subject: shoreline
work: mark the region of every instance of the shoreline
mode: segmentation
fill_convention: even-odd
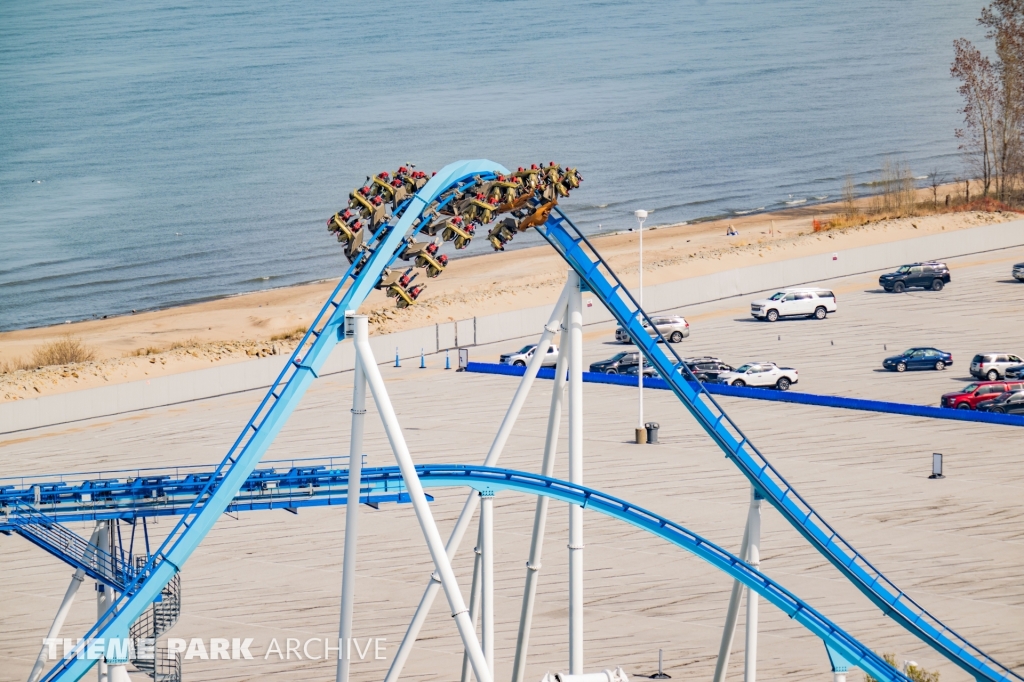
[[[305,284],[221,297],[199,303],[125,315],[0,333],[0,402],[166,375],[289,352],[339,280],[335,278]],[[839,202],[715,221],[644,228],[645,285],[654,285],[730,269],[906,239],[947,230],[956,230],[1020,218],[1016,213],[955,212],[881,221],[814,233],[811,221],[835,212]],[[547,304],[558,295],[567,265],[545,244],[496,253],[477,254],[453,260],[439,279],[426,279],[427,290],[414,306],[400,310],[381,291],[373,291],[359,310],[370,317],[372,334],[382,334]],[[627,287],[637,282],[637,231],[619,230],[590,238]],[[16,362],[26,366],[34,350],[67,334],[77,337],[97,354],[93,362],[9,371]],[[724,233],[730,224],[739,233],[733,237]]]
[[[264,289],[202,296],[191,300],[153,307],[132,309],[126,312],[77,318],[62,322],[0,330],[0,340],[4,335],[37,330],[58,329],[68,325],[127,318],[144,314],[171,311],[241,297],[252,296],[297,288],[338,282],[340,277],[322,277]],[[721,214],[698,217],[684,222],[660,224],[645,227],[644,232],[695,226],[725,225],[747,222],[757,218],[783,221],[806,218],[808,213],[816,213],[820,216],[834,215],[842,202],[830,196],[818,201],[810,201],[789,207],[762,208],[725,215]],[[608,237],[635,233],[634,227],[616,230],[601,231],[586,235],[590,241]],[[469,254],[447,249],[450,261],[461,261],[494,255],[491,251]],[[877,195],[865,194],[856,197],[855,204],[862,208]],[[959,187],[954,183],[947,183],[940,186],[940,193],[959,192]],[[512,253],[547,246],[542,244],[508,248],[508,253]],[[916,191],[920,197],[930,192],[930,188],[917,188]],[[857,187],[870,187],[879,183],[860,183]],[[5,358],[0,354],[0,373]],[[328,242],[327,249],[335,246],[334,242]]]

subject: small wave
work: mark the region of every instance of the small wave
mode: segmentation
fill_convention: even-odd
[[[737,216],[749,215],[750,214],[765,210],[765,206],[755,208],[743,210],[735,210],[731,212]]]
[[[914,176],[914,178],[912,179],[919,180],[924,180],[929,178],[931,176],[925,175],[921,175],[923,176]]]
[[[829,198],[829,195],[822,195],[818,196],[813,196],[814,199],[819,201],[823,201]]]
[[[807,202],[807,199],[795,199],[791,200],[788,200],[782,203],[788,206],[794,206],[803,204]]]

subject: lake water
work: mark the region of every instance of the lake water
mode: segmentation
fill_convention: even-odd
[[[887,156],[907,162],[917,176],[938,169],[950,177],[962,171],[953,130],[959,124],[958,97],[948,71],[955,37],[981,38],[975,19],[981,6],[949,0],[826,2],[820,0],[542,3],[521,1],[442,3],[338,3],[333,10],[304,0],[278,3],[17,2],[0,3],[0,330],[111,315],[338,276],[348,264],[324,223],[366,175],[412,162],[427,172],[459,158],[490,158],[509,167],[552,160],[579,167],[586,181],[564,207],[588,232],[628,229],[634,208],[653,210],[648,226],[785,205],[787,201],[839,195],[844,175],[868,182]],[[470,252],[489,249],[479,238]]]

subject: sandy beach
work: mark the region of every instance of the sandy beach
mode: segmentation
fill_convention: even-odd
[[[337,279],[305,285],[241,295],[186,306],[119,317],[0,333],[0,369],[0,401],[16,400],[111,383],[131,381],[289,352],[337,283]],[[813,232],[812,220],[828,218],[839,210],[839,204],[825,204],[724,220],[652,228],[644,231],[645,286],[771,261],[779,261],[1016,219],[1017,213],[959,212],[884,220],[857,227]],[[401,311],[382,292],[374,291],[360,310],[371,317],[371,333],[387,333],[447,321],[542,305],[553,301],[564,281],[566,264],[545,245],[453,260],[441,277],[429,280],[429,286],[415,306]],[[68,333],[81,339],[96,355],[93,361],[75,365],[11,370],[31,362],[34,350]],[[628,286],[637,281],[637,233],[627,232],[595,236],[593,243]],[[735,236],[725,236],[729,224],[739,233]]]

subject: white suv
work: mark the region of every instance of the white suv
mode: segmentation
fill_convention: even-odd
[[[837,308],[835,295],[828,289],[788,289],[778,292],[766,299],[756,300],[751,303],[751,314],[754,318],[767,320],[773,322],[782,317],[797,316],[824,319],[828,313],[836,312]]]

